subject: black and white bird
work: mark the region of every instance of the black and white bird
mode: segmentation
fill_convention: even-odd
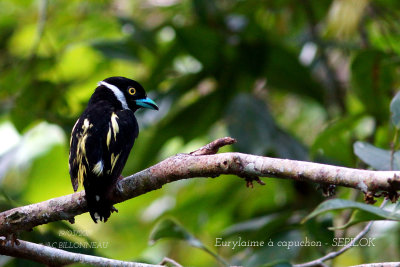
[[[99,82],[85,110],[73,127],[70,140],[69,171],[74,191],[77,191],[79,185],[84,185],[88,209],[95,224],[98,220],[106,222],[115,209],[110,201],[109,195],[119,178],[139,132],[138,124],[133,112],[141,108],[146,108],[158,110],[158,107],[154,101],[147,97],[145,90],[138,82],[124,77],[111,77]]]

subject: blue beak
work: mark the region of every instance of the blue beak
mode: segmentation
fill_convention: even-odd
[[[144,99],[139,99],[135,100],[136,104],[136,105],[141,107],[155,110],[159,110],[159,109],[156,103],[151,99],[147,97]]]

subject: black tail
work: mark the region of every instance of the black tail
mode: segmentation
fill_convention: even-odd
[[[109,198],[109,191],[112,186],[101,182],[103,181],[99,181],[95,185],[84,182],[85,191],[86,195],[85,197],[87,202],[89,212],[92,219],[96,224],[98,220],[106,222],[110,216],[113,211],[117,211],[113,206],[113,205]]]

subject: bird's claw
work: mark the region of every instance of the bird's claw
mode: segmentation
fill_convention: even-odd
[[[0,241],[0,245],[6,245],[9,240],[10,242],[11,246],[14,247],[14,245],[20,245],[20,243],[15,233],[11,233],[11,234],[5,236],[5,239],[3,239]]]
[[[246,187],[250,188],[254,188],[253,181],[255,181],[259,184],[261,185],[265,185],[265,183],[257,176],[249,177],[251,176],[247,176],[245,177],[244,177],[246,181]]]
[[[112,205],[110,211],[111,209],[111,213],[115,212],[118,213],[118,209],[117,209],[113,206]]]

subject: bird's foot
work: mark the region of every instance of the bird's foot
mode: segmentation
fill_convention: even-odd
[[[261,185],[265,185],[265,183],[257,176],[238,176],[245,179],[246,183],[246,187],[251,188],[255,187],[254,186],[253,183],[254,181]]]
[[[330,197],[335,195],[336,191],[336,187],[335,185],[327,184],[321,184],[317,187],[322,190],[322,193],[324,197]]]
[[[110,209],[111,213],[115,212],[118,213],[118,209],[117,209],[113,206],[112,205]]]
[[[13,248],[14,246],[15,245],[20,245],[20,243],[17,238],[17,235],[14,233],[10,233],[12,234],[6,235],[4,239],[1,239],[0,244],[1,245],[6,245],[9,240],[11,245]]]

